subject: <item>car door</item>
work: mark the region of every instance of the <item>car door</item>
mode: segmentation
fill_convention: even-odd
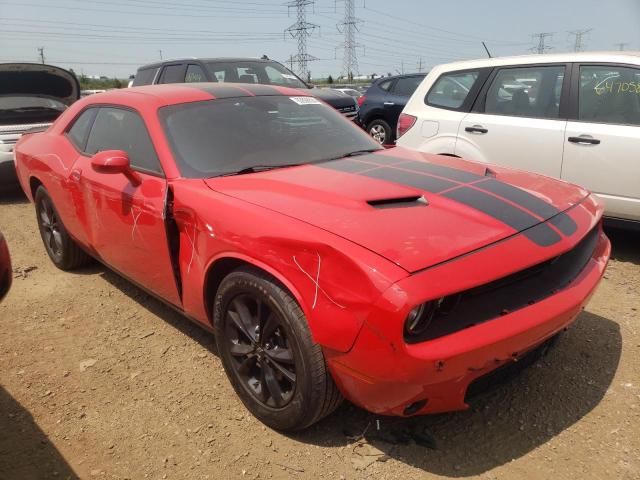
[[[637,157],[640,146],[640,69],[636,66],[609,64],[575,64],[571,96],[572,112],[566,128],[562,179],[585,186],[605,200],[607,216],[640,221],[640,162]]]
[[[88,222],[88,235],[91,245],[105,263],[147,289],[176,305],[180,305],[180,299],[174,275],[165,228],[164,213],[167,184],[152,142],[142,118],[136,111],[125,108],[102,106],[97,112],[83,153],[74,166],[73,172],[83,196]],[[128,152],[135,181],[124,174],[109,174],[97,172],[91,165],[91,155],[103,150],[123,150]]]
[[[500,67],[495,70],[485,86],[471,112],[464,117],[458,129],[455,154],[462,157],[504,165],[560,178],[566,118],[562,93],[568,89],[567,64],[549,64],[544,65]]]
[[[383,104],[385,112],[384,115],[387,122],[395,132],[399,116],[413,93],[420,84],[424,77],[423,75],[414,75],[416,76],[399,77],[391,87],[384,99]]]

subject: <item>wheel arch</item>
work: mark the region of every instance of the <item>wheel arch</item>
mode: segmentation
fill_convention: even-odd
[[[38,187],[43,186],[44,188],[44,183],[37,177],[33,175],[29,177],[29,191],[28,193],[32,202],[35,200],[35,193]]]
[[[216,293],[225,277],[232,272],[242,267],[249,267],[254,268],[268,275],[290,293],[295,299],[307,318],[309,314],[305,307],[302,297],[295,287],[282,275],[277,270],[266,264],[251,257],[236,253],[227,252],[219,255],[210,261],[205,271],[204,281],[203,298],[208,319],[212,327],[215,327],[214,322],[214,305]]]

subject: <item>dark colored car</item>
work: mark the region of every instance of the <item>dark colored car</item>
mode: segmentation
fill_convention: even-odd
[[[155,84],[206,82],[216,82],[259,84],[300,89],[325,102],[351,120],[356,120],[358,109],[358,102],[353,98],[331,89],[322,89],[306,83],[279,62],[264,58],[259,59],[253,58],[191,58],[187,59],[170,60],[142,66],[138,70],[131,84],[132,87]]]
[[[395,133],[398,119],[400,114],[413,93],[427,74],[420,73],[381,78],[375,81],[367,91],[358,101],[360,108],[358,119],[363,128],[380,144],[392,144],[395,139]]]
[[[7,245],[2,233],[0,233],[0,302],[5,297],[10,288],[12,281],[12,270],[10,257]]]

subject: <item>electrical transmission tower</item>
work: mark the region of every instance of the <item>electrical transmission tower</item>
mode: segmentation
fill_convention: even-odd
[[[355,16],[355,7],[354,0],[337,0],[335,2],[342,1],[344,4],[344,19],[341,23],[337,24],[338,31],[344,35],[344,41],[336,49],[343,48],[343,60],[342,75],[352,80],[355,75],[359,74],[359,69],[357,57],[357,48],[365,48],[356,42],[356,32],[359,31],[358,24],[363,22]]]
[[[550,40],[554,33],[547,32],[543,32],[545,33],[540,33],[532,34],[533,39],[538,38],[538,45],[531,48],[531,50],[537,52],[538,54],[542,54],[546,53],[546,51],[551,49],[552,47],[546,45],[546,39],[549,38]]]
[[[37,48],[40,59],[42,64],[46,63],[45,62],[44,49],[44,47],[41,47]]]
[[[296,7],[297,21],[285,30],[285,34],[288,33],[293,38],[297,40],[297,55],[291,55],[289,61],[292,67],[300,77],[310,80],[310,71],[308,67],[308,63],[318,59],[307,53],[307,39],[319,25],[310,23],[306,21],[306,10],[308,5],[313,5],[314,0],[294,0],[287,4],[288,8]]]
[[[617,48],[618,46],[619,51],[624,51],[626,46],[630,43],[627,42],[623,42],[614,44]]]
[[[583,37],[594,29],[590,28],[588,29],[570,31],[569,34],[575,36],[574,47],[574,52],[580,52],[584,50]]]

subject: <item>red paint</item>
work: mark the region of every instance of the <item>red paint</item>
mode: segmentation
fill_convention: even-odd
[[[464,393],[469,382],[506,361],[515,353],[528,351],[572,322],[601,278],[609,256],[609,243],[603,233],[587,267],[568,287],[541,302],[471,328],[427,342],[408,346],[402,338],[403,323],[410,309],[423,302],[483,284],[557,256],[575,246],[599,221],[603,208],[581,188],[543,177],[492,166],[497,179],[524,189],[567,213],[578,229],[550,247],[541,247],[496,219],[450,199],[402,185],[316,166],[303,166],[252,174],[203,180],[181,178],[157,118],[157,110],[165,105],[213,98],[208,93],[185,85],[166,85],[110,92],[85,98],[69,108],[47,132],[23,136],[16,147],[17,169],[24,190],[31,196],[30,183],[37,180],[47,188],[70,234],[96,257],[210,329],[211,322],[205,285],[209,271],[220,261],[231,258],[252,264],[279,278],[301,305],[316,341],[322,345],[333,376],[346,397],[371,411],[399,415],[408,404],[427,397],[427,404],[419,414],[465,408]],[[113,152],[89,158],[76,151],[63,132],[80,111],[92,104],[117,104],[137,110],[144,119],[167,178],[136,172],[133,179],[122,156]],[[435,163],[483,175],[486,166],[459,159],[426,155],[394,148],[376,154]],[[374,209],[365,202],[375,198],[408,197],[423,194],[430,206],[422,208]],[[169,240],[176,227],[177,269],[181,290],[175,279]],[[304,92],[281,89],[280,94],[301,96]],[[100,172],[109,165],[125,174]]]

